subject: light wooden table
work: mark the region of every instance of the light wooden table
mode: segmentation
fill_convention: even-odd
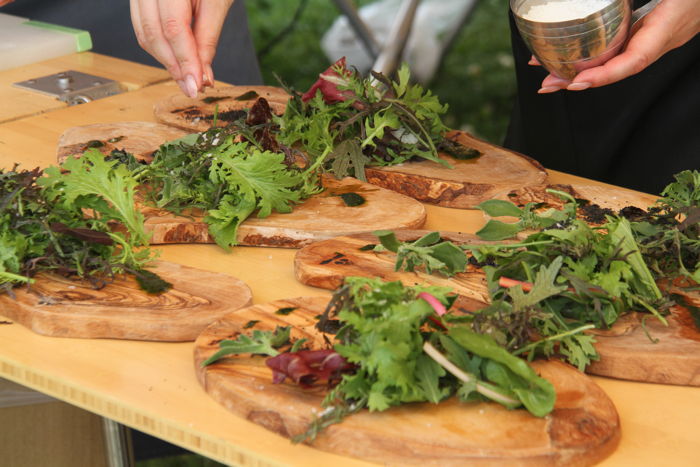
[[[0,326],[0,376],[35,389],[77,406],[228,464],[257,466],[262,465],[346,466],[368,465],[364,462],[319,451],[304,445],[292,445],[288,440],[228,412],[205,393],[196,380],[192,360],[193,344],[57,338],[39,336],[16,324]],[[698,421],[700,417],[700,389],[637,383],[601,378],[593,378],[615,402],[621,417],[623,434],[619,449],[601,465],[608,466],[639,465],[698,465]],[[25,168],[55,164],[55,148],[59,135],[71,126],[95,123],[134,120],[154,121],[151,108],[153,101],[179,91],[174,83],[166,82],[79,106],[62,109],[0,124],[0,166],[7,167],[19,161]],[[292,262],[295,250],[238,247],[228,254],[214,245],[171,245],[160,247],[163,259],[203,269],[231,274],[251,285],[256,303],[302,295],[328,295],[328,292],[301,285],[293,277]],[[484,223],[480,212],[428,206],[427,228],[473,232]],[[554,172],[550,178],[555,183],[582,181],[576,177]]]
[[[71,70],[99,76],[117,81],[123,89],[130,91],[168,80],[170,75],[164,70],[90,52],[84,52],[64,56],[7,70],[0,72],[0,123],[62,108],[69,105],[54,98],[12,86],[13,83],[41,77],[65,71]]]

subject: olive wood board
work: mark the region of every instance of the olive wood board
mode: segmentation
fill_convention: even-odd
[[[173,127],[157,123],[133,121],[129,122],[101,123],[69,128],[59,138],[57,153],[57,158],[59,165],[68,157],[80,157],[89,147],[93,147],[105,155],[109,155],[112,150],[119,149],[133,154],[136,158],[150,162],[153,154],[163,143],[181,138],[189,133]]]
[[[639,313],[630,313],[621,317],[609,331],[596,331],[596,348],[600,355],[600,360],[591,364],[586,371],[592,374],[636,381],[700,387],[700,332],[689,310],[682,306],[674,306],[667,317],[668,327],[651,315]],[[694,306],[700,306],[700,299],[695,297]]]
[[[484,201],[522,187],[543,184],[547,178],[547,172],[538,162],[526,156],[489,143],[462,131],[452,131],[448,136],[468,147],[476,149],[483,153],[480,157],[468,160],[458,160],[446,154],[439,156],[452,166],[448,167],[432,161],[408,162],[396,166],[366,168],[365,175],[370,183],[404,194],[423,202],[447,207],[469,209]],[[178,93],[155,104],[154,110],[157,121],[192,131],[204,131],[212,127],[214,114],[217,104],[221,122],[230,123],[243,115],[235,112],[251,107],[259,95],[267,99],[274,113],[280,115],[284,113],[289,96],[282,88],[263,86],[238,86],[232,87],[209,89],[204,94],[193,99]],[[244,96],[254,90],[255,96],[249,99],[235,100],[240,96]],[[207,104],[207,99],[221,99]],[[234,112],[229,118],[225,112]]]
[[[180,93],[172,95],[157,102],[154,106],[154,115],[159,122],[193,132],[204,132],[213,126],[215,113],[218,127],[237,120],[243,115],[240,111],[250,108],[259,97],[265,98],[268,102],[273,113],[279,115],[283,114],[290,96],[282,88],[269,86],[224,86],[226,87],[207,88],[195,98],[188,97]]]
[[[325,190],[300,203],[289,213],[273,213],[265,218],[250,217],[239,226],[237,236],[239,245],[293,248],[298,248],[313,241],[337,236],[383,229],[409,229],[422,227],[426,219],[426,208],[417,201],[401,194],[350,178],[339,180],[329,176],[323,176],[322,181]],[[178,215],[165,210],[138,203],[145,218],[145,230],[151,234],[150,244],[194,243],[214,243],[213,238],[209,235],[208,226],[203,220],[204,212],[191,212]],[[106,141],[111,138],[123,136],[139,126],[141,122],[99,124],[69,129],[63,135],[57,152],[59,157],[66,157],[90,141]],[[138,134],[138,138],[125,138],[116,143],[120,148],[132,152],[141,159],[149,160],[150,154],[162,144],[185,135],[179,130],[173,130],[164,125],[150,124],[153,131]],[[340,196],[347,193],[357,193],[366,201],[358,206],[347,206]],[[105,155],[110,153],[109,145],[99,148]]]
[[[238,245],[292,248],[299,248],[314,241],[338,236],[383,229],[413,229],[422,227],[426,219],[426,208],[417,201],[403,195],[350,178],[339,180],[329,177],[323,177],[324,191],[309,198],[298,205],[289,213],[273,213],[266,218],[250,217],[239,226],[237,233]],[[164,210],[143,206],[142,211],[145,218],[145,229],[152,234],[151,244],[190,243],[214,243],[206,223],[202,221],[202,216],[179,216]],[[353,192],[365,198],[364,204],[352,207],[346,205],[340,195]]]
[[[457,305],[472,310],[481,309],[489,302],[489,296],[485,277],[482,271],[469,265],[467,272],[460,273],[451,278],[437,274],[428,274],[422,270],[408,271],[395,271],[394,267],[396,254],[389,252],[362,251],[362,247],[372,244],[379,244],[377,237],[370,233],[338,237],[313,243],[300,249],[295,255],[294,270],[297,280],[306,285],[333,290],[341,286],[346,277],[353,276],[380,278],[386,281],[400,281],[407,286],[426,283],[437,286],[448,287],[460,296]],[[441,232],[442,238],[457,244],[486,244],[474,234],[450,232]],[[405,230],[394,232],[400,241],[414,241],[430,231]]]
[[[529,202],[543,204],[543,208],[550,208],[561,209],[566,201],[554,194],[546,191],[552,189],[568,193],[575,198],[588,201],[590,205],[594,204],[604,209],[609,209],[617,213],[622,209],[630,206],[646,210],[655,203],[657,198],[651,195],[638,192],[620,187],[605,185],[589,185],[585,184],[563,185],[554,185],[550,184],[514,190],[499,198],[508,200],[521,207]],[[582,213],[580,208],[578,213]]]
[[[650,314],[632,313],[625,315],[608,331],[595,331],[597,342],[596,347],[601,359],[592,364],[587,371],[594,374],[636,381],[679,385],[700,386],[700,333],[687,310],[676,305],[668,319],[668,328]],[[421,272],[394,271],[395,254],[387,252],[360,251],[364,245],[379,243],[376,237],[370,234],[362,234],[335,238],[314,243],[299,250],[295,256],[295,276],[302,284],[327,289],[337,289],[347,276],[377,277],[389,281],[399,280],[406,285],[424,284],[449,287],[460,296],[454,306],[472,311],[485,307],[489,300],[485,276],[479,269],[469,266],[467,272],[458,274],[452,278]],[[486,243],[469,234],[441,232],[443,238],[459,244]],[[400,241],[408,241],[417,239],[429,231],[404,231],[395,233]],[[642,326],[642,319],[651,336],[659,341],[655,344],[648,338]],[[700,298],[695,298],[696,306],[700,306]]]
[[[39,274],[29,290],[24,286],[13,289],[14,298],[6,294],[0,295],[0,314],[42,335],[58,337],[87,338],[104,338],[174,342],[193,341],[206,326],[232,311],[252,304],[252,292],[244,282],[231,276],[202,270],[158,260],[150,270],[174,285],[169,291],[158,295],[149,294],[140,289],[133,276],[118,276],[116,280],[97,290],[85,281],[75,280],[56,275]]]
[[[478,158],[466,160],[457,160],[445,154],[440,154],[441,158],[450,164],[451,168],[432,161],[407,162],[396,166],[367,168],[365,172],[367,180],[373,184],[399,192],[423,202],[453,208],[470,209],[484,201],[502,196],[514,190],[529,186],[544,185],[548,173],[538,162],[526,156],[489,143],[462,131],[452,131],[448,136],[464,145],[481,151],[482,155]]]
[[[389,465],[503,465],[591,465],[606,457],[616,448],[620,438],[619,417],[611,400],[590,378],[567,365],[552,360],[532,363],[536,371],[551,382],[557,391],[555,409],[545,418],[534,417],[524,410],[508,410],[495,403],[462,403],[453,398],[439,404],[421,403],[408,404],[381,412],[361,411],[322,431],[310,445],[321,450]],[[218,350],[219,341],[238,336],[251,321],[258,321],[252,329],[271,330],[278,326],[292,325],[292,338],[307,338],[312,348],[325,348],[323,335],[314,328],[317,315],[323,312],[328,302],[328,297],[302,297],[256,305],[227,315],[204,330],[195,342],[194,359],[198,379],[208,394],[230,411],[284,437],[292,437],[305,431],[313,416],[320,412],[326,386],[303,389],[290,383],[272,384],[272,372],[265,366],[265,356],[242,355],[225,359],[206,367],[201,364]],[[281,308],[294,308],[293,312],[283,316],[274,313]]]

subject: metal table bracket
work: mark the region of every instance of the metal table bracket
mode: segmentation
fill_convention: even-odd
[[[15,83],[13,85],[17,87],[41,93],[58,99],[71,105],[77,105],[124,92],[118,82],[109,79],[72,70],[69,70],[51,75]]]

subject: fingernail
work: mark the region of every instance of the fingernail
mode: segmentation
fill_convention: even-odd
[[[547,86],[549,87],[544,87],[538,90],[538,94],[543,94],[556,92],[560,90],[561,88],[553,86]]]
[[[187,75],[185,79],[186,93],[190,98],[195,98],[197,97],[198,89],[196,82],[193,76],[191,75]]]
[[[585,82],[575,82],[567,86],[567,89],[571,91],[581,91],[587,89],[591,87],[591,83]]]
[[[205,68],[205,74],[208,85],[213,87],[215,83],[214,82],[214,77],[212,67],[208,64]]]

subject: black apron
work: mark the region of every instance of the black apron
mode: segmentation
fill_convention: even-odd
[[[162,66],[138,45],[131,22],[129,4],[128,0],[19,0],[0,9],[0,12],[27,18],[89,31],[93,41],[93,51],[99,53],[140,63],[160,67]],[[223,27],[215,59],[212,67],[216,79],[233,84],[262,84],[262,79],[248,27],[244,0],[236,0],[231,8]]]
[[[700,34],[680,48],[669,52],[642,72],[612,85],[575,92],[565,90],[550,94],[538,95],[537,91],[547,73],[543,68],[526,65],[531,54],[518,33],[511,14],[511,33],[517,80],[517,96],[504,146],[532,157],[542,163],[545,167],[650,193],[657,194],[673,179],[673,175],[685,169],[700,169]]]

